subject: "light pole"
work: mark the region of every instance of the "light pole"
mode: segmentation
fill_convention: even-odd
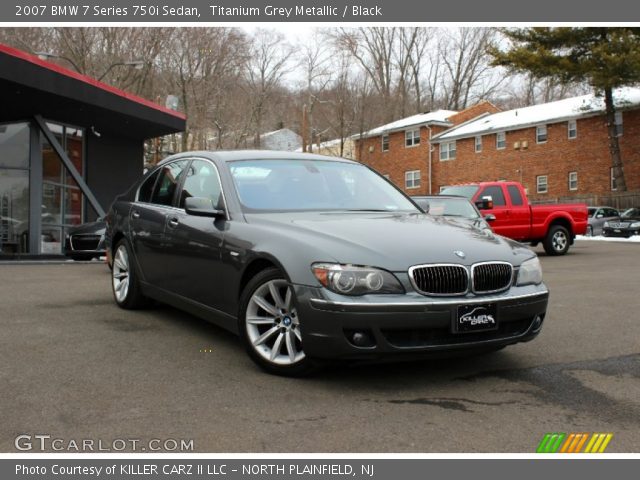
[[[98,81],[101,81],[114,67],[119,66],[129,66],[134,68],[137,70],[141,70],[144,66],[145,62],[141,60],[133,60],[135,61],[118,62],[111,65],[109,67],[98,79]]]
[[[118,62],[111,64],[97,80],[100,81],[116,66],[129,66],[135,68],[136,70],[140,70],[144,67],[145,63],[143,60],[134,60],[132,61]],[[34,52],[38,57],[43,60],[53,59],[55,58],[67,61],[78,73],[84,74],[84,73],[73,60],[67,57],[59,55],[49,52]]]

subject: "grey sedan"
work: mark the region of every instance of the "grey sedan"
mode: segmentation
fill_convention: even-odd
[[[617,219],[620,217],[619,211],[611,207],[601,206],[588,207],[588,219],[587,236],[593,236],[602,235],[605,222]]]
[[[112,287],[116,304],[124,309],[141,308],[150,298],[181,308],[238,334],[250,357],[267,372],[286,375],[303,375],[328,360],[397,359],[450,351],[488,351],[535,338],[540,333],[547,309],[548,295],[537,256],[524,246],[494,234],[423,214],[408,197],[371,169],[356,162],[317,155],[284,152],[238,151],[234,152],[193,152],[173,156],[149,171],[143,179],[115,201],[107,217],[107,252],[113,259]]]

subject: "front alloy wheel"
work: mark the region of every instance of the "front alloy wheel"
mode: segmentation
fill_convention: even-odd
[[[272,373],[283,375],[303,375],[311,369],[311,362],[305,355],[302,345],[302,336],[300,320],[295,302],[293,288],[277,269],[267,269],[256,275],[246,287],[241,299],[241,312],[239,320],[239,330],[248,352],[252,359],[264,369]]]

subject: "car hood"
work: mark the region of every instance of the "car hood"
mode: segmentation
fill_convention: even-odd
[[[258,214],[246,215],[248,223],[281,233],[281,238],[308,245],[313,254],[324,253],[326,258],[315,258],[311,261],[337,261],[341,263],[375,266],[394,271],[406,271],[410,266],[426,263],[454,263],[468,265],[485,261],[506,261],[518,266],[523,261],[534,256],[530,250],[521,244],[494,234],[487,230],[480,230],[463,221],[414,213],[328,213],[298,213]],[[464,254],[463,258],[455,252]]]
[[[69,228],[68,233],[70,235],[85,234],[102,235],[105,233],[106,225],[104,221],[97,221],[83,224],[75,227]]]

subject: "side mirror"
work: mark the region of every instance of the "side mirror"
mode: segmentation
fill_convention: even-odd
[[[496,220],[496,216],[493,214],[488,214],[484,216],[484,219],[488,222],[492,222]]]
[[[201,197],[189,197],[185,199],[185,210],[187,214],[196,216],[213,217],[217,217],[224,216],[225,214],[224,210],[219,210],[214,207],[213,202],[209,198]]]
[[[417,204],[422,208],[423,212],[428,214],[430,209],[430,205],[428,201],[423,201]]]
[[[491,196],[485,196],[480,200],[475,202],[476,205],[478,209],[483,210],[488,210],[493,209],[493,201]]]

